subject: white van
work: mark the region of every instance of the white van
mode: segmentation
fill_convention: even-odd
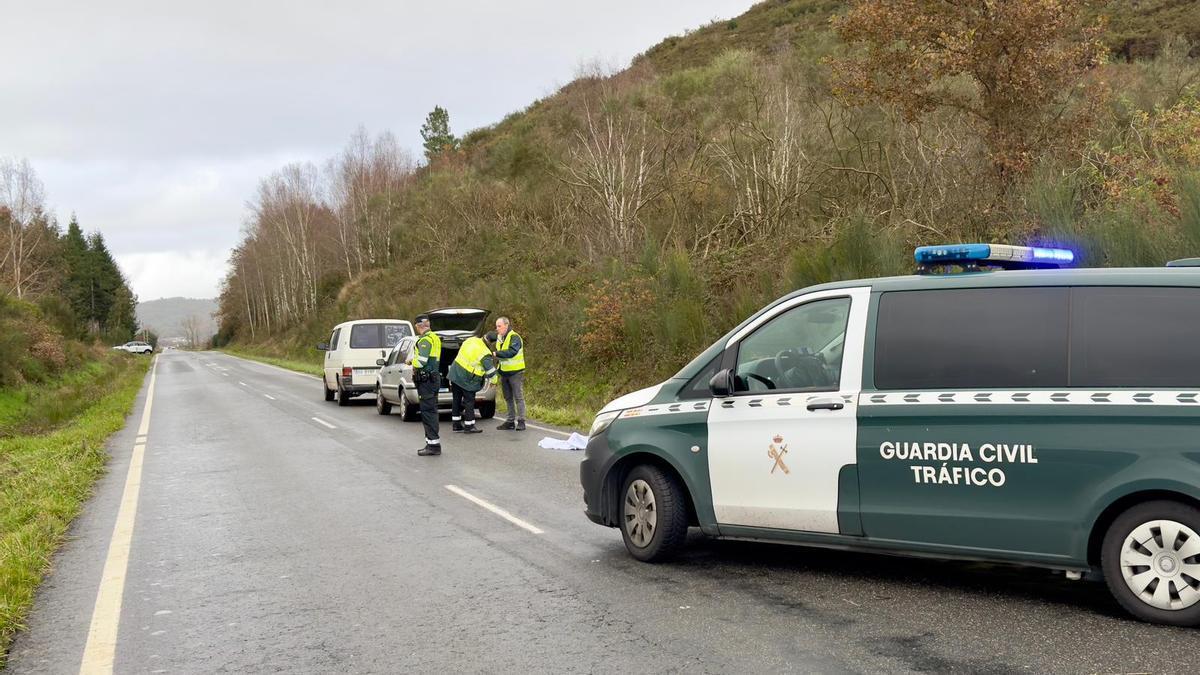
[[[333,401],[336,395],[339,406],[348,405],[350,399],[360,393],[374,392],[376,387],[377,361],[386,357],[395,345],[403,338],[414,334],[414,327],[410,321],[390,319],[365,319],[343,322],[333,329],[329,343],[318,344],[317,349],[325,352],[323,384],[324,401]]]

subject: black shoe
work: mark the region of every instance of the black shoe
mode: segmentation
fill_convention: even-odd
[[[526,431],[526,425],[524,420],[520,420],[516,422],[515,430],[520,431]]]
[[[483,430],[479,428],[475,425],[468,425],[463,433],[470,434],[474,434],[483,433]]]
[[[452,432],[463,432],[465,429],[464,425],[460,422],[454,422],[452,425]]]
[[[502,423],[495,428],[498,430],[513,430],[516,428],[514,422],[509,420]]]
[[[417,451],[418,456],[439,456],[441,452],[440,444],[427,444],[426,446]]]

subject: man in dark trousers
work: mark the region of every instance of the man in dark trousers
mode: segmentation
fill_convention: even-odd
[[[438,408],[437,400],[440,383],[441,340],[439,336],[430,329],[430,318],[426,315],[418,315],[414,323],[419,337],[414,347],[411,359],[413,378],[418,394],[421,417],[424,429],[426,445],[417,452],[418,456],[436,456],[441,454]]]
[[[480,337],[469,337],[462,343],[457,356],[447,372],[451,383],[453,431],[473,434],[483,432],[476,425],[474,405],[476,395],[486,384],[496,376],[495,360],[488,345]]]
[[[507,406],[507,419],[496,428],[500,430],[511,430],[524,431],[526,427],[526,409],[524,395],[525,352],[523,340],[511,327],[510,318],[501,316],[496,321],[496,355],[499,360],[499,367],[502,390]]]

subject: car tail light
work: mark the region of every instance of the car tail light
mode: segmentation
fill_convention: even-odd
[[[353,373],[353,368],[349,367],[342,367],[342,377],[352,377]]]

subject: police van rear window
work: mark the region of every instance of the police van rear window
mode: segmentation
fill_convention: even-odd
[[[1071,385],[1078,387],[1169,387],[1194,388],[1200,385],[1200,289],[1160,287],[1087,287],[1073,289],[1071,304]]]
[[[1061,387],[1068,385],[1068,288],[1044,288],[993,288],[887,292],[880,296],[876,333],[874,368],[874,386],[881,390],[1018,388]]]

